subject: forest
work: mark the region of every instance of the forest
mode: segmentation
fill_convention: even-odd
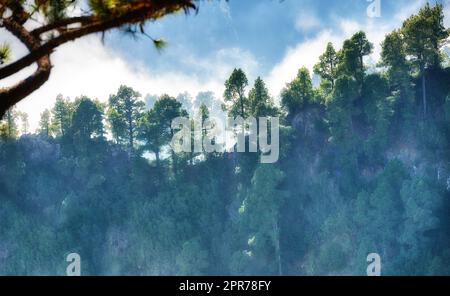
[[[350,36],[339,49],[332,43],[324,44],[324,50],[312,73],[303,66],[281,92],[279,101],[271,96],[262,77],[250,82],[242,69],[236,68],[225,82],[224,98],[215,98],[213,93],[201,92],[193,96],[187,93],[177,96],[144,97],[128,85],[117,85],[117,92],[106,98],[83,97],[83,85],[78,98],[57,97],[53,108],[42,113],[38,130],[31,132],[26,114],[13,107],[7,111],[0,124],[0,275],[64,275],[67,268],[66,255],[77,252],[81,258],[82,275],[366,275],[367,255],[374,252],[380,255],[383,275],[450,275],[450,60],[442,45],[450,35],[444,24],[443,6],[426,4],[418,13],[407,18],[399,28],[384,37],[379,64],[368,66],[365,58],[372,53],[374,46],[362,30]],[[261,163],[259,152],[176,153],[169,145],[176,130],[170,123],[178,116],[199,116],[203,121],[210,117],[276,117],[280,119],[279,141],[280,154],[277,163]]]

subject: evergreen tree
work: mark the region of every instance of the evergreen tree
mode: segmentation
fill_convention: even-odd
[[[334,87],[337,73],[337,69],[339,62],[338,56],[331,42],[327,44],[326,51],[319,57],[319,61],[314,67],[314,73],[318,75],[322,78],[322,87],[328,92],[334,91]]]
[[[50,136],[52,132],[51,121],[51,114],[49,110],[47,109],[43,112],[41,113],[41,117],[39,123],[39,127],[38,129],[39,133],[44,135],[47,137],[49,137]]]
[[[77,108],[74,113],[72,121],[71,131],[74,137],[82,141],[87,141],[94,137],[103,137],[104,132],[103,125],[103,113],[98,104],[86,97],[82,97],[79,102]]]
[[[254,86],[249,93],[248,100],[249,108],[248,106],[249,111],[248,111],[250,115],[256,118],[262,117],[275,116],[277,115],[277,111],[275,107],[272,99],[269,94],[268,90],[263,80],[259,76],[255,81]]]
[[[56,131],[58,135],[65,136],[68,132],[71,125],[74,106],[68,99],[64,99],[62,95],[58,95],[53,109],[52,110],[52,128]]]
[[[345,75],[353,77],[357,80],[360,85],[360,88],[362,88],[365,72],[364,57],[372,53],[373,48],[373,44],[369,42],[364,32],[360,31],[353,35],[350,39],[345,40],[342,49],[339,53],[339,62],[340,60],[339,68],[340,68],[339,72]]]
[[[427,113],[427,98],[426,75],[426,69],[432,67],[439,67],[442,60],[442,56],[440,50],[442,42],[450,35],[443,25],[444,14],[443,16],[443,6],[437,3],[433,8],[427,3],[424,7],[420,9],[419,13],[408,18],[403,24],[401,31],[404,37],[406,48],[406,53],[413,58],[412,62],[421,77],[422,99],[424,119]]]
[[[6,136],[7,138],[12,139],[16,138],[18,135],[18,125],[17,127],[18,112],[14,109],[16,108],[13,108],[6,111],[4,122],[5,122]]]
[[[283,194],[278,187],[283,178],[283,173],[276,168],[266,165],[260,165],[255,171],[249,191],[239,211],[241,215],[244,215],[242,222],[249,233],[247,240],[248,249],[246,254],[251,257],[255,268],[254,272],[258,273],[258,265],[274,274],[282,275],[280,240],[280,227],[279,225],[280,211],[283,200]]]
[[[225,83],[225,87],[224,98],[226,102],[231,102],[232,104],[229,108],[229,114],[234,117],[240,116],[245,119],[248,115],[248,99],[246,98],[245,89],[248,85],[248,80],[243,70],[241,69],[234,69],[230,77]]]
[[[121,85],[116,95],[109,96],[109,101],[108,120],[111,126],[112,133],[116,141],[120,143],[126,142],[130,150],[134,149],[136,133],[137,133],[137,124],[141,116],[144,109],[145,103],[140,100],[141,95],[129,87]]]
[[[309,70],[303,67],[304,68],[300,68],[295,79],[291,82],[286,85],[286,88],[283,89],[281,95],[281,103],[284,108],[288,111],[290,117],[296,114],[301,110],[306,109],[314,103],[314,98],[312,82],[310,75]]]

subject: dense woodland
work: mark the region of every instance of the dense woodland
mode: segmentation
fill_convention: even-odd
[[[280,105],[273,102],[261,77],[252,84],[241,69],[235,69],[226,83],[223,101],[209,93],[199,93],[195,99],[184,93],[176,98],[164,95],[156,99],[143,97],[129,86],[118,86],[117,93],[101,100],[81,96],[73,100],[58,96],[53,109],[42,113],[38,132],[30,133],[26,115],[13,108],[7,112],[0,125],[0,274],[15,275],[42,274],[65,274],[67,253],[75,252],[81,254],[83,275],[212,275],[219,274],[250,275],[366,275],[367,255],[374,252],[381,255],[383,275],[450,275],[450,69],[447,57],[440,47],[450,34],[443,24],[443,7],[427,5],[384,38],[380,63],[370,68],[363,61],[374,49],[364,32],[358,32],[345,41],[341,49],[324,44],[324,52],[311,74],[306,68],[299,69],[297,77],[286,85],[280,96]],[[282,123],[280,130],[280,160],[274,164],[260,164],[258,153],[174,153],[168,145],[175,131],[171,127],[172,118],[185,115],[199,115],[204,119],[223,110],[230,116],[279,116]],[[313,75],[320,77],[320,85],[313,84]]]

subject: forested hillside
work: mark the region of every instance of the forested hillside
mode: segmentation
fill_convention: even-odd
[[[107,98],[87,98],[80,84],[80,97],[71,100],[59,95],[53,109],[42,113],[39,130],[30,134],[26,115],[13,108],[7,112],[0,125],[0,274],[11,275],[46,274],[66,274],[66,254],[75,252],[81,255],[83,275],[228,275],[366,275],[368,253],[380,253],[383,275],[450,275],[450,69],[448,56],[440,49],[450,33],[443,25],[443,7],[427,5],[384,38],[380,62],[370,70],[364,62],[374,46],[362,31],[350,36],[339,49],[324,43],[324,52],[311,74],[306,68],[300,68],[294,80],[287,83],[280,96],[280,104],[270,96],[263,80],[249,81],[242,69],[236,69],[224,83],[226,88],[223,98],[214,98],[211,93],[199,93],[194,100],[185,93],[176,98],[164,95],[155,100],[143,97],[130,87],[117,85],[118,91]],[[199,115],[204,119],[223,112],[231,116],[280,116],[280,158],[275,164],[261,164],[259,153],[175,153],[168,147],[174,133],[171,123],[176,116]],[[313,84],[313,75],[320,77],[320,85]]]

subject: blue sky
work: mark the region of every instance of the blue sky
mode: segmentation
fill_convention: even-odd
[[[113,33],[107,40],[107,45],[119,51],[128,59],[140,59],[150,67],[163,71],[171,70],[196,71],[183,62],[183,55],[187,54],[200,58],[207,57],[224,48],[239,48],[243,51],[248,51],[258,60],[258,74],[265,76],[283,57],[287,49],[313,37],[322,30],[336,28],[342,19],[363,23],[367,22],[368,17],[366,11],[370,2],[363,0],[286,0],[282,1],[272,0],[232,0],[228,2],[222,1],[206,1],[200,4],[199,13],[187,15],[181,14],[168,17],[156,23],[151,23],[146,26],[149,33],[156,38],[162,37],[169,42],[167,49],[160,55],[152,46],[148,39],[142,38],[135,40],[120,33]],[[382,26],[390,22],[399,12],[424,1],[404,0],[381,0],[381,17],[372,19],[373,24]]]
[[[107,39],[107,45],[117,50],[128,59],[139,59],[154,69],[164,71],[170,70],[197,71],[184,62],[182,56],[186,54],[201,58],[207,57],[224,48],[239,48],[243,51],[250,52],[257,59],[259,74],[264,76],[282,59],[285,54],[286,49],[313,37],[322,30],[337,27],[340,19],[345,19],[363,23],[367,21],[366,9],[370,3],[365,0],[341,0],[337,1],[327,0],[232,0],[228,2],[222,1],[208,1],[201,3],[199,13],[187,15],[181,14],[168,17],[156,23],[151,23],[146,26],[148,32],[156,38],[162,37],[169,42],[165,51],[161,54],[154,49],[148,39],[144,38],[135,39],[117,32],[110,35]],[[413,0],[381,0],[382,8],[381,17],[373,19],[373,23],[387,24],[403,7],[412,5]]]
[[[375,46],[374,54],[366,61],[373,64],[379,58],[379,45],[386,33],[400,26],[402,21],[421,7],[427,0],[381,0],[381,18],[369,18],[366,9],[372,3],[366,0],[234,0],[227,1],[202,1],[198,13],[172,15],[147,25],[147,32],[155,38],[164,38],[169,43],[162,52],[158,52],[147,38],[134,39],[120,32],[108,33],[103,44],[98,36],[90,36],[63,46],[51,57],[54,67],[50,80],[46,85],[19,104],[19,108],[30,114],[31,127],[36,127],[40,113],[46,108],[51,108],[56,97],[60,93],[73,99],[77,96],[84,95],[104,101],[122,84],[130,85],[145,96],[166,93],[174,96],[187,90],[194,97],[199,91],[213,91],[220,100],[224,81],[235,67],[243,67],[252,82],[259,75],[264,79],[275,100],[283,86],[294,78],[298,69],[304,65],[311,70],[328,41],[332,41],[338,49],[342,42],[358,30],[364,30]],[[13,52],[17,57],[26,52],[7,34],[0,30],[1,37],[13,43]],[[440,0],[446,5],[447,27],[450,19],[450,0]],[[7,84],[19,76],[0,82]]]
[[[267,0],[233,0],[228,3],[224,1],[217,1],[201,3],[199,13],[187,15],[181,14],[168,17],[158,22],[147,25],[147,29],[153,36],[166,38],[169,44],[163,55],[158,54],[147,39],[134,40],[117,32],[108,39],[108,44],[118,50],[128,58],[132,59],[137,58],[144,60],[150,66],[159,69],[175,68],[179,69],[184,68],[182,61],[178,59],[184,51],[197,56],[208,55],[225,47],[237,47],[249,51],[256,56],[261,64],[261,74],[268,70],[283,57],[287,47],[295,45],[325,28],[332,27],[338,17],[345,18],[357,21],[362,21],[367,18],[366,11],[368,4],[365,0],[346,0],[342,1],[318,0],[287,0],[283,1]],[[411,4],[411,0],[383,0],[382,5],[382,18],[374,20],[383,24],[402,8]],[[303,17],[307,19],[304,30],[299,27]]]

